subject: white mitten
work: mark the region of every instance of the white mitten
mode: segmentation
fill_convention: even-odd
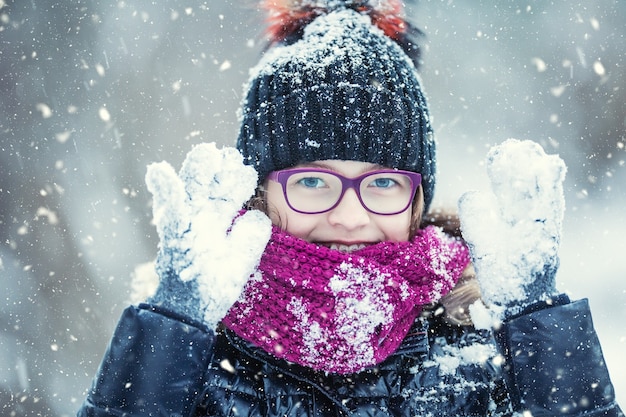
[[[510,139],[500,145],[492,148],[487,157],[487,171],[491,184],[491,192],[469,192],[463,195],[459,202],[459,213],[463,236],[469,246],[484,302],[495,307],[501,306],[505,315],[512,315],[535,302],[547,299],[556,294],[555,275],[559,265],[558,253],[564,209],[563,183],[566,171],[565,163],[557,155],[547,155],[539,145],[533,142]]]
[[[149,301],[178,313],[185,314],[214,328],[227,312],[240,295],[246,282],[255,272],[271,232],[271,223],[268,217],[260,211],[248,211],[236,219],[238,212],[254,192],[257,184],[257,175],[253,168],[243,164],[242,157],[235,148],[217,149],[214,143],[196,145],[188,154],[178,176],[167,162],[152,164],[148,167],[146,182],[149,190],[153,195],[153,214],[160,240],[160,246],[156,267],[160,280],[156,293]]]

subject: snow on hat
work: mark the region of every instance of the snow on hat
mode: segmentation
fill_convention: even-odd
[[[403,20],[401,2],[392,0],[264,0],[269,14],[272,45],[251,72],[240,111],[241,125],[237,145],[247,163],[255,167],[262,182],[271,171],[284,169],[304,162],[332,159],[364,161],[388,167],[421,173],[426,210],[432,200],[435,183],[435,144],[427,104],[416,69],[419,50],[410,37],[419,32]]]

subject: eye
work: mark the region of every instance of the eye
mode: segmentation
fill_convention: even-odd
[[[383,177],[381,178],[377,178],[372,181],[369,186],[371,187],[382,188],[390,188],[395,186],[399,184],[398,183],[397,181],[391,178],[387,178]]]
[[[295,184],[300,185],[307,188],[321,188],[326,186],[326,184],[321,178],[317,177],[306,177],[299,179]]]

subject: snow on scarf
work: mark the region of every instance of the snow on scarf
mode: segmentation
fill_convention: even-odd
[[[385,242],[370,246],[351,253],[344,253],[304,241],[274,227],[271,239],[260,262],[259,271],[247,284],[238,302],[234,304],[222,322],[241,337],[255,344],[274,356],[318,370],[343,374],[357,372],[381,362],[398,348],[423,305],[436,301],[451,290],[469,262],[468,250],[462,242],[446,235],[438,228],[431,226],[418,232],[411,242]]]

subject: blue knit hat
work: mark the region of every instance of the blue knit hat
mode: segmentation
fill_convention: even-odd
[[[252,70],[240,111],[241,126],[237,146],[247,163],[255,167],[262,182],[271,171],[284,169],[305,162],[330,159],[351,160],[374,163],[382,166],[421,173],[426,210],[431,203],[435,185],[435,143],[427,105],[414,61],[407,54],[407,50],[372,23],[372,17],[363,6],[367,1],[315,0],[335,6],[310,14],[314,17],[302,30],[284,38],[282,42],[271,47]]]

